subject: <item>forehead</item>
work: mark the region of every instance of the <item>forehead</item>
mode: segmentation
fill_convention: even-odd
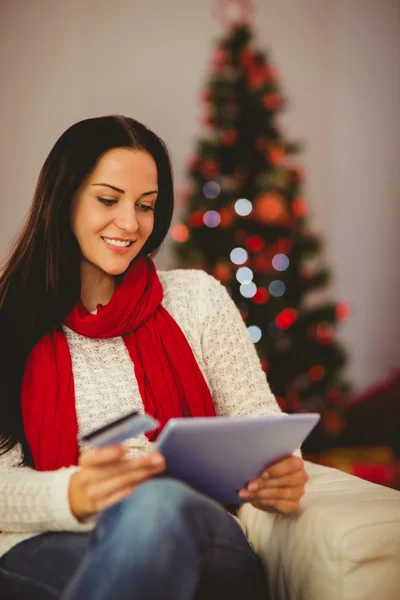
[[[145,151],[122,148],[115,148],[104,153],[100,158],[90,175],[90,183],[108,183],[124,189],[129,189],[129,187],[144,186],[149,185],[153,187],[157,185],[158,176],[156,163],[151,155]]]

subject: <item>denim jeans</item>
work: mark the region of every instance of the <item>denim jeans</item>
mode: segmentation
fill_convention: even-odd
[[[0,561],[0,568],[5,570],[8,576],[40,587],[36,597],[51,600],[196,600],[266,600],[267,596],[264,570],[238,524],[219,504],[177,481],[167,478],[155,478],[139,486],[131,496],[102,513],[92,534],[48,533],[22,542],[8,552]],[[27,598],[35,598],[33,591]]]

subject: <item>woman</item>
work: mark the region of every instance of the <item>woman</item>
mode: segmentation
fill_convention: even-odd
[[[70,127],[55,144],[42,168],[28,220],[6,263],[0,279],[0,335],[3,342],[0,369],[1,392],[0,521],[0,567],[10,578],[43,589],[49,598],[79,599],[120,599],[265,598],[263,570],[237,521],[221,506],[179,482],[161,476],[166,462],[152,447],[158,432],[130,440],[123,445],[94,450],[77,441],[82,435],[135,409],[156,416],[162,428],[170,417],[259,414],[279,412],[241,317],[225,289],[205,272],[184,270],[157,273],[151,259],[168,233],[173,211],[173,188],[171,168],[166,148],[156,135],[132,118],[112,116],[84,120]],[[307,478],[301,458],[294,456],[276,463],[239,494],[260,510],[297,511]]]

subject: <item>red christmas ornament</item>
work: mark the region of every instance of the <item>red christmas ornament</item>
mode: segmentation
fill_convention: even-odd
[[[330,322],[321,322],[317,324],[315,332],[315,337],[317,342],[322,345],[327,345],[333,342],[334,329]]]
[[[282,312],[278,314],[275,320],[275,324],[281,329],[287,330],[296,320],[297,318],[297,311],[293,308],[285,308]]]
[[[257,196],[254,202],[253,214],[256,218],[265,223],[282,223],[286,221],[288,215],[284,199],[279,194],[263,192]]]
[[[270,296],[270,295],[267,289],[263,287],[259,287],[257,290],[256,294],[251,298],[251,301],[255,304],[264,304],[269,300]]]
[[[228,64],[229,55],[228,51],[224,48],[222,47],[218,47],[214,52],[213,56],[212,57],[211,62],[213,66],[214,67],[218,69]]]
[[[237,140],[237,132],[234,130],[223,130],[222,132],[221,130],[219,137],[222,144],[227,146],[231,146],[235,144]]]
[[[235,219],[235,212],[230,208],[223,208],[219,211],[221,219],[220,223],[220,227],[227,227],[231,226]]]
[[[245,241],[245,245],[247,249],[248,250],[252,252],[257,252],[261,250],[265,245],[265,243],[262,237],[258,235],[253,235],[248,237]]]
[[[336,311],[336,318],[340,321],[344,322],[348,319],[351,313],[351,309],[350,305],[343,302],[341,302],[337,304]]]
[[[301,166],[297,165],[296,166],[292,166],[290,169],[290,172],[293,178],[297,181],[303,181],[304,179],[304,170]]]
[[[280,95],[278,94],[266,94],[263,98],[263,103],[265,107],[267,110],[272,111],[276,111],[281,107],[282,103],[282,99]]]
[[[287,255],[292,251],[293,245],[293,241],[289,238],[283,238],[279,240],[278,240],[275,246],[276,250],[276,254],[282,253],[283,254]]]
[[[211,103],[213,98],[211,92],[207,90],[203,90],[205,91],[200,92],[199,96],[199,100],[201,104],[207,104]]]
[[[315,275],[315,271],[314,269],[310,267],[305,266],[301,268],[300,273],[301,279],[306,283],[311,282],[313,279]]]
[[[283,164],[285,160],[286,156],[286,154],[284,148],[276,146],[271,146],[268,148],[267,155],[268,159],[270,163],[274,166],[279,166]]]
[[[247,73],[248,83],[249,86],[252,90],[256,90],[262,86],[266,81],[266,76],[265,69],[256,65],[250,68]]]
[[[194,212],[190,215],[188,220],[191,227],[194,228],[202,227],[204,225],[203,220],[204,212],[203,210],[199,210]]]
[[[218,165],[216,161],[210,159],[203,162],[201,170],[202,173],[205,178],[210,179],[216,176],[218,172]]]
[[[254,54],[250,49],[246,48],[241,51],[239,61],[240,65],[243,69],[248,70],[252,68],[254,63]]]
[[[203,126],[208,127],[215,127],[216,123],[216,119],[215,115],[208,113],[210,114],[207,114],[203,117],[202,122]]]
[[[229,264],[224,262],[219,262],[215,267],[214,271],[214,275],[221,283],[226,284],[231,280],[232,276],[232,272],[231,268]]]
[[[325,369],[320,365],[314,365],[308,370],[308,375],[311,381],[316,382],[322,380],[325,375]]]
[[[305,200],[301,197],[297,197],[292,203],[292,212],[296,218],[302,218],[307,215],[308,210],[307,209],[307,204]]]

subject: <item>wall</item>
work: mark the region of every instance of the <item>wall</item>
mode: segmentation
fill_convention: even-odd
[[[290,103],[282,124],[288,136],[305,142],[305,150],[301,158],[307,173],[306,191],[312,215],[312,227],[326,238],[325,257],[335,276],[331,295],[353,304],[353,318],[342,327],[342,338],[352,356],[348,373],[359,388],[384,376],[400,362],[400,273],[396,263],[400,255],[399,177],[395,167],[400,148],[399,120],[395,111],[400,104],[400,71],[397,64],[400,53],[400,3],[394,0],[257,0],[255,27],[260,45],[271,52]],[[205,76],[213,39],[220,30],[212,14],[212,0],[148,0],[144,2],[128,0],[57,0],[0,0],[0,124],[2,136],[0,151],[0,257],[3,257],[29,206],[39,169],[56,138],[72,123],[86,117],[110,113],[128,114],[146,123],[165,139],[171,151],[178,188],[183,180],[185,163],[199,130],[197,95]],[[170,252],[167,244],[157,262],[162,267],[170,265]]]

